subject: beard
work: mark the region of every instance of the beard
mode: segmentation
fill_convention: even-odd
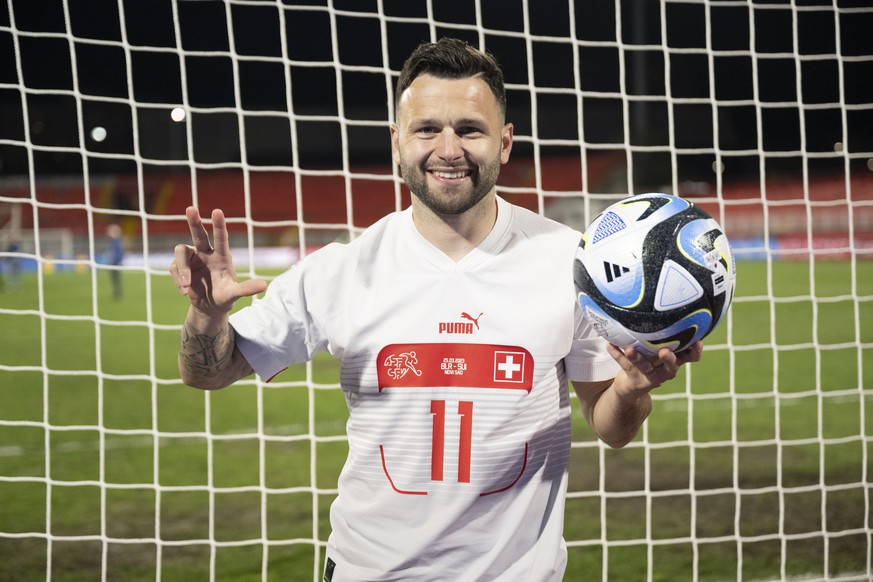
[[[472,184],[456,185],[458,186],[446,185],[435,188],[428,187],[428,173],[420,168],[407,163],[402,158],[399,164],[401,175],[412,194],[418,198],[425,206],[437,215],[457,215],[462,214],[474,207],[495,187],[499,175],[501,162],[499,157],[484,165],[478,167],[478,171],[472,174]]]

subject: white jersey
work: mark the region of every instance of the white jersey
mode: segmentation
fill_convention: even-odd
[[[325,246],[273,281],[263,299],[231,317],[240,350],[261,378],[270,378],[290,364],[304,361],[325,349],[341,361],[341,382],[350,411],[347,429],[349,456],[338,481],[339,494],[332,507],[326,578],[336,582],[350,580],[560,580],[567,562],[562,533],[571,433],[567,380],[594,381],[613,377],[618,368],[576,306],[572,275],[573,257],[581,234],[498,198],[498,219],[492,231],[477,248],[456,263],[431,245],[415,230],[410,209],[383,218],[350,244]]]

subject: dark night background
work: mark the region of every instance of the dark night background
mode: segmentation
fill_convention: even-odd
[[[662,183],[671,171],[669,147],[678,148],[678,169],[684,179],[711,180],[715,147],[730,158],[726,171],[755,173],[761,150],[768,152],[767,168],[797,173],[806,162],[812,171],[842,170],[846,162],[864,172],[873,151],[873,11],[869,2],[838,3],[838,11],[825,1],[769,2],[659,2],[652,0],[623,0],[617,16],[614,0],[575,0],[575,23],[571,23],[567,0],[536,0],[525,17],[521,0],[481,0],[480,38],[474,2],[435,1],[430,15],[425,0],[384,0],[380,17],[376,0],[315,0],[291,2],[224,2],[216,0],[123,0],[123,18],[117,0],[67,0],[69,23],[61,0],[5,0],[0,16],[0,169],[6,176],[33,172],[38,176],[82,173],[83,140],[91,173],[131,173],[138,155],[147,170],[164,170],[186,165],[189,154],[187,124],[170,121],[169,110],[182,104],[188,108],[193,157],[197,163],[310,168],[342,166],[344,151],[350,164],[391,164],[387,128],[393,83],[406,55],[418,42],[445,35],[461,36],[494,52],[505,68],[511,119],[516,125],[516,157],[532,154],[536,140],[543,156],[579,151],[580,125],[589,151],[634,151],[635,181]],[[97,142],[88,135],[95,125],[107,128],[107,139]],[[554,37],[579,39],[575,56],[573,46]],[[583,96],[581,109],[573,89],[578,86]],[[338,117],[347,119],[345,138]],[[630,135],[625,137],[625,107]]]

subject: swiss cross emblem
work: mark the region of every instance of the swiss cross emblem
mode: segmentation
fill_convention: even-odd
[[[495,351],[494,356],[494,382],[522,383],[524,380],[525,360],[526,354],[523,352],[501,351]]]

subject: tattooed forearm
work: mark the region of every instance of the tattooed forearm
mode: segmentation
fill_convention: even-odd
[[[179,357],[179,366],[181,377],[186,384],[204,389],[215,389],[224,387],[252,373],[252,369],[239,351],[235,347],[235,335],[232,327],[226,326],[214,334],[203,333],[187,323],[181,331]]]
[[[182,365],[195,376],[210,378],[220,376],[228,367],[232,359],[233,348],[232,328],[226,327],[213,336],[200,333],[191,333],[187,326],[182,329],[180,351],[180,357]]]

